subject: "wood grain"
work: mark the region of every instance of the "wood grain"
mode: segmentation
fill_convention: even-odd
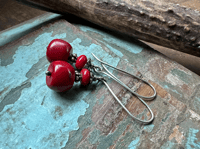
[[[4,30],[13,26],[21,23],[28,20],[40,15],[44,14],[45,12],[41,10],[37,10],[33,8],[26,6],[28,5],[23,5],[16,2],[17,1],[9,0],[0,0],[0,31]]]
[[[53,0],[49,1],[45,0],[18,0],[21,2],[36,6],[40,6],[40,8],[45,8],[54,11],[64,13],[71,13],[78,16],[100,25],[116,30],[123,32],[142,40],[187,53],[197,56],[200,56],[200,37],[199,32],[200,26],[199,11],[198,11],[172,3],[161,1],[137,0],[133,1],[127,0],[120,1],[112,0],[70,0]]]

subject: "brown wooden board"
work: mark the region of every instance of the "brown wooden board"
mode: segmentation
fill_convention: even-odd
[[[200,134],[199,130],[200,112],[200,78],[195,74],[131,37],[117,33],[77,24],[72,25],[64,20],[60,20],[47,25],[38,30],[27,35],[20,39],[5,46],[0,48],[0,72],[1,70],[0,78],[1,82],[0,89],[0,147],[5,148],[89,148],[165,148],[200,148]],[[46,86],[45,79],[45,72],[49,64],[46,58],[46,48],[49,42],[56,38],[60,38],[66,40],[72,45],[74,52],[79,55],[84,54],[91,58],[93,63],[100,64],[92,57],[91,52],[110,64],[134,74],[152,83],[158,94],[156,99],[147,102],[155,114],[155,119],[151,125],[143,125],[128,116],[127,114],[115,100],[103,83],[94,83],[87,87],[81,87],[78,82],[70,91],[63,93],[57,93],[51,90]],[[132,95],[111,79],[107,79],[109,85],[114,91],[118,97],[132,113],[143,119],[147,119],[150,115],[143,105]],[[143,95],[152,95],[152,90],[148,86],[135,79],[115,71],[112,72],[135,91]]]
[[[125,33],[138,38],[139,39],[159,45],[177,50],[183,52],[191,54],[200,57],[200,35],[199,37],[200,21],[199,19],[200,13],[198,10],[190,9],[188,7],[182,6],[178,4],[171,3],[165,0],[157,1],[159,0],[136,0],[132,1],[128,0],[67,0],[50,0],[52,1],[44,0],[19,0],[19,1],[29,5],[38,7],[47,10],[64,14],[69,13],[73,14],[80,17],[88,20],[99,25]],[[200,4],[197,1],[196,4]]]

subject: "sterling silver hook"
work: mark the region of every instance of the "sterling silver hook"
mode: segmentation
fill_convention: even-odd
[[[92,54],[102,65],[105,70],[111,75],[112,75],[112,77],[113,79],[124,87],[132,93],[137,96],[144,99],[154,99],[156,96],[156,91],[154,87],[148,82],[136,76],[125,71],[115,67],[103,61],[102,61],[99,59],[92,53]],[[135,92],[134,92],[122,82],[109,71],[108,70],[104,65],[106,65],[115,69],[122,72],[134,77],[138,79],[143,81],[143,82],[147,84],[153,89],[154,93],[152,96],[144,96],[140,95]],[[101,72],[99,71],[95,70],[98,72]]]
[[[102,80],[102,81],[107,87],[111,93],[117,101],[128,114],[134,119],[136,119],[136,120],[145,124],[148,124],[152,122],[154,118],[154,115],[152,111],[148,105],[139,97],[136,96],[147,108],[149,111],[151,115],[151,118],[148,120],[143,120],[139,119],[131,114],[130,112],[122,103],[117,97],[111,89],[106,82],[107,81]]]
[[[106,81],[104,80],[106,79],[101,80],[107,87],[111,93],[117,101],[128,114],[133,118],[145,124],[147,124],[153,121],[154,117],[154,115],[152,111],[148,105],[141,99],[141,97],[146,99],[150,99],[155,98],[156,94],[156,91],[154,87],[149,83],[137,77],[122,70],[114,67],[100,60],[92,53],[93,56],[100,62],[101,62],[102,68],[98,66],[93,66],[93,70],[98,73],[102,73],[110,77],[124,87],[133,94],[146,106],[149,111],[151,115],[151,118],[148,120],[143,120],[139,119],[131,114],[129,111],[122,103],[117,97],[108,85]],[[143,81],[151,86],[151,87],[154,91],[154,95],[149,97],[143,96],[140,95],[131,90],[131,89],[122,82],[107,69],[104,65],[104,64],[109,66],[113,68],[128,74],[133,76]],[[104,71],[103,71],[103,67],[106,70]]]

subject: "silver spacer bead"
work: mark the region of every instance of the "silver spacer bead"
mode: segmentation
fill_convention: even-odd
[[[50,76],[51,74],[51,72],[49,71],[47,71],[45,72],[46,76]]]
[[[94,79],[90,78],[90,84],[94,81],[92,80]]]
[[[75,53],[71,55],[74,57],[77,57],[77,54]]]
[[[78,72],[75,72],[76,76],[80,76],[82,75]]]
[[[94,78],[94,75],[91,71],[90,73],[90,77],[93,78]]]
[[[73,57],[70,58],[72,59],[70,60],[75,61],[75,58]]]
[[[75,77],[75,82],[76,82],[80,81],[80,77],[78,76]]]
[[[87,63],[88,66],[91,66],[91,58],[88,58]]]
[[[93,81],[96,81],[97,79],[96,75],[95,77],[94,75]]]

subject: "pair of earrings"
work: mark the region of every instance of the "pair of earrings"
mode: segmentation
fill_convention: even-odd
[[[72,88],[74,82],[78,82],[80,81],[82,85],[86,86],[94,81],[102,81],[106,86],[109,90],[113,96],[126,112],[133,118],[145,124],[147,124],[153,121],[154,117],[154,115],[152,111],[149,106],[145,103],[143,99],[154,99],[156,96],[156,90],[151,84],[144,80],[138,77],[120,69],[112,66],[109,64],[99,59],[92,53],[93,56],[101,63],[102,67],[96,66],[91,63],[91,59],[86,59],[88,58],[84,55],[79,56],[78,58],[76,54],[73,54],[73,50],[70,44],[67,42],[63,40],[59,39],[55,39],[50,42],[50,43],[47,48],[47,50],[46,55],[48,60],[51,64],[49,66],[47,71],[46,72],[46,83],[49,88],[54,90],[58,92],[63,92],[68,90]],[[121,85],[133,94],[146,106],[149,111],[152,117],[148,120],[142,120],[132,115],[129,110],[125,107],[112,90],[107,83],[104,77],[98,76],[94,76],[92,72],[100,74],[101,73],[110,77]],[[133,91],[126,85],[122,82],[108,70],[105,66],[105,65],[127,74],[136,78],[143,81],[144,83],[148,85],[153,89],[154,93],[152,96],[143,96]],[[74,67],[70,64],[75,63],[76,70],[75,71]]]

